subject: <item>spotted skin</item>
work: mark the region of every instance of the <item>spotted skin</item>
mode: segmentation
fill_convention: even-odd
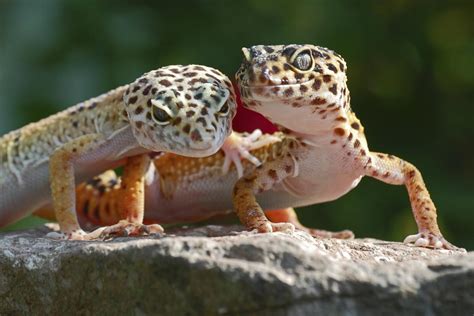
[[[75,185],[108,169],[130,164],[142,173],[134,174],[123,182],[130,183],[129,188],[133,194],[143,195],[144,174],[150,162],[148,155],[152,152],[171,152],[187,156],[202,157],[215,153],[224,143],[231,130],[231,121],[236,112],[235,96],[230,80],[219,71],[209,67],[196,65],[165,67],[146,73],[132,83],[118,88],[96,98],[88,100],[59,113],[2,136],[0,142],[0,225],[4,226],[48,203],[50,196],[62,233],[60,237],[70,239],[93,239],[104,233],[104,229],[85,234],[76,218]],[[136,215],[129,214],[128,220],[135,218],[132,222],[122,223],[115,228],[120,231],[121,227],[143,230],[141,219],[144,206],[140,205]],[[136,196],[134,204],[142,204],[144,197]]]
[[[244,162],[244,176],[239,179],[236,170],[232,169],[223,177],[220,167],[223,163],[223,153],[219,152],[212,156],[204,158],[181,157],[171,154],[166,154],[154,160],[155,177],[146,188],[147,209],[145,216],[151,222],[173,223],[198,220],[221,214],[232,207],[229,202],[232,195],[235,210],[240,219],[247,227],[261,232],[280,231],[290,231],[295,228],[304,229],[319,237],[353,238],[351,231],[331,232],[306,228],[299,223],[292,207],[302,206],[334,200],[345,194],[357,185],[363,176],[370,176],[390,184],[406,184],[419,231],[418,235],[409,236],[406,241],[423,247],[457,249],[442,237],[436,222],[436,211],[419,171],[411,164],[395,156],[369,151],[364,134],[364,128],[351,109],[349,91],[346,85],[346,64],[340,56],[327,49],[310,45],[289,45],[285,46],[258,46],[243,50],[245,58],[237,77],[244,103],[248,108],[261,113],[280,126],[279,141],[251,152],[262,161],[260,167]],[[84,197],[77,209],[83,209],[86,220],[106,221],[115,217],[119,180],[112,171],[78,188],[78,195]]]
[[[165,223],[169,224],[187,222],[195,222],[215,216],[226,214],[232,207],[231,199],[233,186],[240,176],[236,164],[229,166],[229,171],[222,175],[222,167],[226,158],[225,151],[221,150],[210,157],[196,158],[186,157],[167,153],[154,159],[145,190],[146,203],[144,222],[149,223]],[[121,188],[123,177],[119,177],[112,171],[108,171],[85,183],[80,184],[77,189],[77,209],[81,224],[93,227],[104,225],[111,225],[124,218],[120,207],[123,202]],[[287,156],[289,148],[293,150],[298,146],[304,147],[298,140],[283,133],[279,132],[272,135],[264,134],[255,139],[254,145],[258,147],[251,150],[251,154],[262,162],[260,168],[249,161],[242,161],[243,174],[249,174],[257,170],[263,170],[264,166]],[[278,201],[277,197],[282,196],[279,192],[273,192],[269,199],[263,200],[265,204],[265,214],[276,226],[285,227],[288,222],[316,237],[329,238],[340,238],[344,239],[353,238],[353,233],[349,231],[333,232],[308,228],[301,224],[292,208],[272,209],[287,206],[286,201]],[[37,211],[37,215],[51,219],[55,219],[50,208],[44,208]],[[299,171],[293,169],[290,161],[280,169],[292,174]],[[267,138],[278,138],[278,142],[268,142]],[[276,172],[270,172],[269,177],[276,178]]]
[[[407,237],[405,241],[424,247],[455,249],[441,234],[436,219],[436,210],[420,173],[415,166],[393,155],[371,152],[368,148],[363,126],[357,118],[351,108],[346,73],[347,65],[340,55],[328,49],[312,45],[282,45],[268,46],[261,45],[243,49],[244,59],[236,77],[244,105],[248,108],[262,114],[280,127],[288,135],[298,138],[300,145],[288,150],[288,155],[280,159],[263,165],[237,182],[234,191],[234,207],[242,222],[249,228],[264,232],[279,230],[291,230],[293,225],[276,226],[266,218],[256,197],[269,190],[278,191],[281,186],[304,201],[303,205],[334,200],[355,187],[363,176],[369,176],[390,184],[405,185],[408,191],[414,216],[418,226],[418,234]],[[286,167],[290,171],[299,168],[299,175],[284,171]]]

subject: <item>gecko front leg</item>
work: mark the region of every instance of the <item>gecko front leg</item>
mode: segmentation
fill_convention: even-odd
[[[53,207],[55,212],[55,216],[59,224],[61,232],[66,239],[81,240],[95,239],[101,234],[101,228],[91,233],[87,233],[82,230],[78,222],[76,210],[74,163],[79,157],[97,148],[105,142],[104,136],[97,134],[85,135],[73,140],[54,151],[49,160],[50,174],[50,181]],[[48,236],[56,236],[54,233]]]
[[[295,226],[290,223],[273,223],[267,219],[262,209],[256,200],[256,194],[269,190],[274,185],[290,175],[292,175],[296,167],[294,160],[289,153],[280,158],[269,162],[256,168],[252,173],[241,178],[235,183],[233,194],[233,202],[234,208],[240,220],[247,228],[251,230],[255,229],[261,233],[279,231],[287,231],[291,232],[295,230]]]
[[[432,200],[424,182],[421,174],[415,166],[410,163],[392,155],[381,153],[371,152],[369,155],[369,162],[365,169],[366,176],[370,176],[389,184],[400,185],[404,184],[406,186],[409,196],[414,217],[418,227],[418,234],[407,236],[404,241],[406,243],[413,243],[417,246],[435,248],[441,248],[454,250],[458,248],[447,241],[442,235],[437,223],[437,215],[436,208]]]

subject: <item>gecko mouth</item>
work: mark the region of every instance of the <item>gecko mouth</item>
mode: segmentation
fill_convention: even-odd
[[[309,80],[295,83],[281,84],[272,84],[252,85],[247,82],[240,84],[241,87],[246,89],[255,90],[261,89],[282,88],[294,88],[298,87],[302,85],[310,85],[314,83],[315,79],[311,79]]]

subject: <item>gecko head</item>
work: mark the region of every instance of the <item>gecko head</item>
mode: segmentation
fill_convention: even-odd
[[[197,65],[176,65],[164,67],[147,73],[130,85],[124,96],[124,102],[126,107],[127,119],[130,123],[135,137],[141,146],[154,151],[165,151],[192,157],[200,157],[212,155],[221,147],[225,139],[231,133],[231,122],[236,112],[236,106],[235,95],[230,80],[218,70],[209,67]]]
[[[236,75],[236,79],[239,87],[244,106],[260,113],[269,118],[274,122],[286,126],[285,121],[289,117],[297,120],[297,115],[306,118],[311,117],[314,124],[315,117],[333,109],[340,109],[349,108],[349,92],[346,85],[346,63],[340,55],[326,48],[313,45],[293,45],[260,45],[242,49],[244,57],[243,61]]]

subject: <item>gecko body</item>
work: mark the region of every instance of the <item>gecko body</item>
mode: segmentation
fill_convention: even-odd
[[[148,168],[150,152],[173,152],[188,156],[201,157],[215,153],[225,142],[226,138],[231,132],[231,122],[236,110],[235,97],[230,80],[218,70],[201,65],[175,66],[165,67],[146,73],[132,83],[118,88],[100,96],[81,103],[64,111],[9,133],[0,138],[0,226],[6,225],[47,204],[51,199],[62,231],[68,239],[87,239],[93,236],[84,233],[77,222],[75,210],[75,185],[108,169],[124,165],[126,174],[131,174],[129,195],[135,214],[128,219],[140,227],[140,207],[144,173]],[[238,140],[233,139],[233,146],[238,148]],[[230,156],[235,155],[230,149]],[[134,171],[127,172],[127,168]]]
[[[346,74],[347,66],[342,57],[329,49],[312,45],[284,45],[268,46],[261,45],[243,49],[244,60],[236,76],[244,105],[248,108],[262,114],[280,127],[279,142],[265,145],[251,152],[263,163],[259,166],[244,163],[243,178],[233,169],[223,177],[219,171],[222,164],[222,152],[206,158],[192,158],[166,154],[156,159],[146,190],[146,218],[151,221],[168,222],[195,221],[226,212],[233,207],[245,227],[261,232],[290,231],[296,227],[307,229],[301,225],[290,207],[303,206],[337,199],[356,187],[364,176],[369,176],[390,184],[406,186],[419,233],[407,237],[405,241],[424,247],[457,249],[443,238],[438,226],[436,210],[420,173],[412,164],[392,155],[370,151],[364,133],[364,128],[351,108]],[[78,187],[78,194],[83,197],[78,208],[83,210],[84,220],[115,221],[121,216],[115,212],[120,180],[111,172]],[[347,231],[333,233],[320,230],[308,229],[315,236],[351,238],[353,233]]]

